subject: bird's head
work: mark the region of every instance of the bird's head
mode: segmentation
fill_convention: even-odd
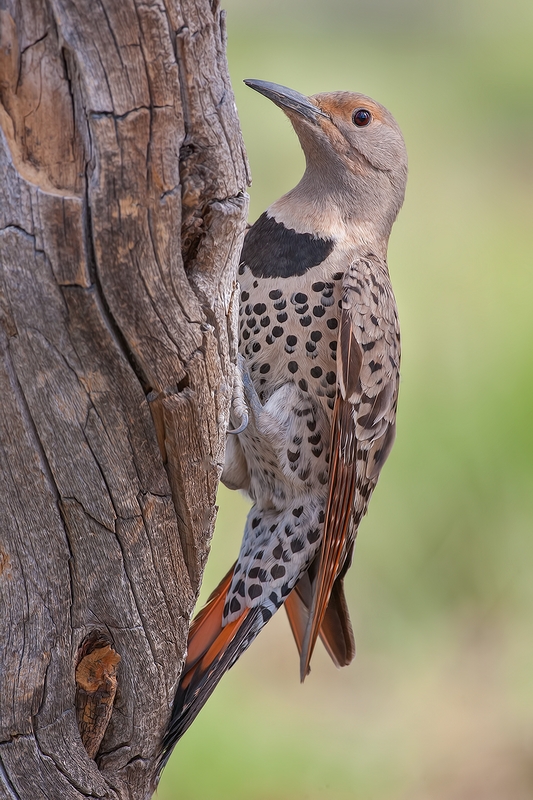
[[[407,154],[402,134],[396,121],[387,109],[372,99],[361,94],[343,91],[319,94],[309,97],[277,84],[256,80],[245,80],[247,85],[269,98],[284,111],[291,121],[300,141],[306,160],[306,172],[296,190],[296,197],[300,200],[305,192],[317,207],[323,198],[324,205],[334,203],[345,219],[374,224],[381,235],[387,238],[404,198],[407,175]]]

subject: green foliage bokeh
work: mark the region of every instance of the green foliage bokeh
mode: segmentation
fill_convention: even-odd
[[[282,611],[223,681],[175,752],[159,788],[159,800],[345,800],[456,800],[525,800],[533,795],[533,639],[532,635],[533,425],[533,7],[528,0],[454,0],[444,3],[410,0],[227,1],[230,69],[252,170],[251,221],[300,178],[304,163],[295,134],[280,110],[242,85],[242,78],[270,79],[308,94],[337,89],[357,90],[374,97],[392,110],[404,132],[411,162],[407,197],[390,242],[389,265],[399,305],[403,340],[402,374],[397,441],[362,527],[347,588],[359,652],[353,666],[338,672],[321,651],[304,686],[298,684],[298,657]],[[247,508],[244,499],[222,489],[220,515],[202,595],[203,599],[236,557]]]

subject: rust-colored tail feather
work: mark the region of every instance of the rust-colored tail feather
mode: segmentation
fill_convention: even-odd
[[[226,595],[231,583],[234,569],[234,564],[210,596],[205,606],[194,619],[189,632],[188,653],[174,701],[171,718],[162,742],[159,769],[163,769],[175,745],[191,724],[215,688],[223,674],[232,666],[241,654],[246,649],[269,618],[270,614],[260,607],[245,609],[240,617],[222,627],[222,617]]]
[[[344,593],[343,578],[338,577],[333,586],[328,606],[320,628],[320,637],[331,658],[337,667],[341,667],[349,665],[355,657],[355,642],[346,599]]]
[[[338,577],[333,586],[328,605],[319,630],[320,637],[326,649],[332,660],[337,667],[347,666],[353,659],[355,655],[355,643],[343,586],[344,573]],[[314,578],[317,566],[317,558],[309,569],[302,577],[285,602],[285,607],[289,621],[300,655],[302,653],[314,589]]]
[[[225,601],[233,576],[235,563],[210,596],[206,604],[192,622],[189,633],[188,653],[174,701],[171,718],[162,742],[159,769],[163,769],[175,745],[191,724],[215,688],[223,674],[230,668],[249,645],[270,617],[271,612],[261,607],[245,608],[240,617],[224,626],[222,620]],[[343,590],[343,573],[335,582],[320,630],[320,636],[335,665],[344,666],[351,662],[355,653],[353,634]],[[300,654],[302,650],[312,602],[317,559],[285,600],[285,605],[289,620]]]

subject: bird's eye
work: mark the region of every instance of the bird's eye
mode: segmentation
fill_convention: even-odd
[[[364,108],[358,108],[353,112],[352,119],[354,124],[359,127],[364,127],[368,125],[372,120],[372,115],[370,111]]]

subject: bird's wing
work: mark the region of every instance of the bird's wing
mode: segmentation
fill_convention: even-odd
[[[314,594],[301,652],[301,680],[305,678],[315,643],[329,603],[333,586],[353,548],[358,525],[365,512],[381,468],[393,444],[398,390],[400,350],[397,312],[386,265],[373,257],[355,260],[347,272],[344,282],[337,354],[337,391],[332,424],[329,488],[317,577],[314,588]]]

